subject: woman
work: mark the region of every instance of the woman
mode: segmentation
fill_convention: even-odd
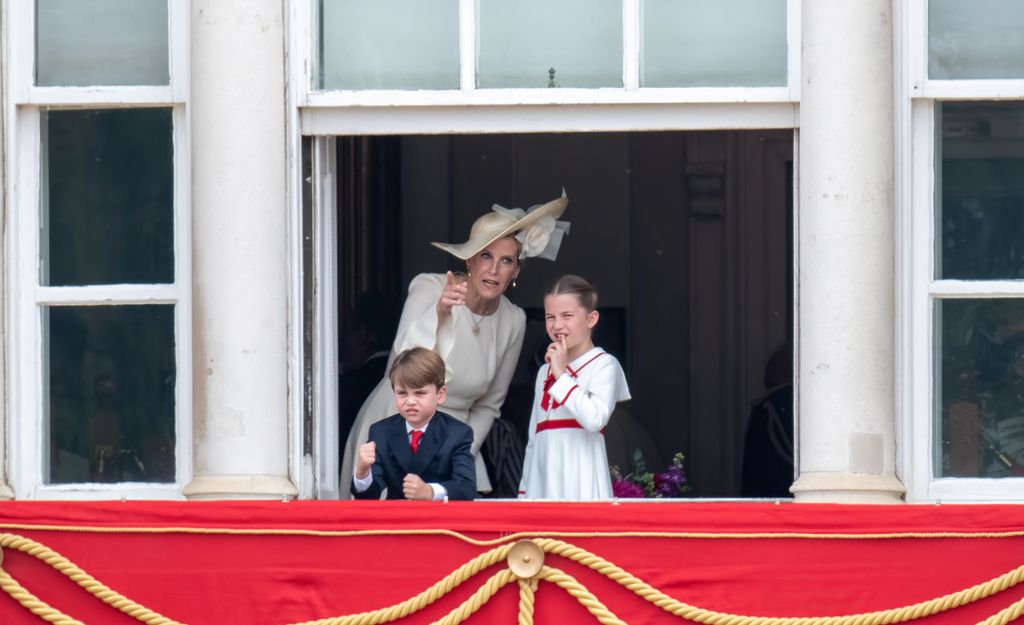
[[[569,223],[555,221],[564,212],[569,200],[564,196],[529,210],[507,209],[497,205],[474,222],[467,242],[461,244],[431,243],[436,247],[466,261],[467,275],[419,274],[411,282],[387,368],[398,352],[418,346],[435,350],[445,360],[447,396],[440,409],[469,425],[475,434],[472,449],[476,459],[477,485],[480,492],[490,492],[491,485],[478,451],[500,411],[519,357],[525,325],[525,313],[502,295],[508,287],[514,287],[524,259],[530,257],[554,259]],[[348,498],[357,445],[366,440],[370,425],[395,413],[392,389],[386,377],[377,386],[364,403],[349,434],[342,460],[340,486],[342,498]]]

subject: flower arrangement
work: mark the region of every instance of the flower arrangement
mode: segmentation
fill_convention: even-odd
[[[632,471],[624,475],[616,465],[611,467],[613,497],[620,498],[672,498],[683,497],[692,490],[687,481],[683,465],[684,456],[681,452],[675,454],[670,465],[664,472],[656,473],[648,471],[642,454],[639,449],[634,452]]]

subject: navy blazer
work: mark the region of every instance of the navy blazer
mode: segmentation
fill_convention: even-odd
[[[421,440],[416,454],[412,454],[405,420],[398,413],[370,426],[369,441],[376,442],[376,462],[371,466],[372,483],[366,491],[356,492],[353,482],[352,491],[356,499],[378,499],[386,487],[388,499],[404,499],[403,482],[407,474],[415,474],[428,483],[438,483],[446,489],[448,498],[454,500],[472,500],[476,493],[476,479],[475,462],[471,450],[473,435],[470,427],[445,413],[438,411],[433,415]]]

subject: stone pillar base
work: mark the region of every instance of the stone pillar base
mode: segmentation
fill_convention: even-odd
[[[197,476],[183,489],[182,494],[189,500],[252,499],[294,499],[298,492],[296,486],[286,476],[270,476],[223,475],[221,476]]]
[[[906,488],[894,474],[865,474],[834,472],[802,473],[790,489],[797,502],[812,503],[845,503],[890,504],[902,503]]]

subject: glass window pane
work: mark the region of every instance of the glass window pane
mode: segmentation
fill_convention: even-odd
[[[321,0],[321,87],[325,89],[458,89],[460,85],[459,60],[459,0]]]
[[[479,88],[622,87],[623,81],[622,0],[564,0],[557,2],[542,0],[479,0],[478,83]]]
[[[936,221],[941,233],[936,243],[936,277],[951,279],[1024,279],[1024,142],[1024,102],[945,102],[938,105],[940,139],[936,142],[938,146]]]
[[[175,398],[174,305],[140,305],[136,306],[97,306],[53,307],[45,309],[47,324],[49,443],[48,483],[99,482],[173,482],[175,478]]]
[[[171,110],[166,108],[147,109],[57,110],[43,111],[43,161],[46,167],[42,185],[41,284],[55,286],[127,283],[170,283],[174,281],[173,233],[173,159]]]
[[[167,0],[37,0],[36,84],[40,86],[142,85],[169,85]]]
[[[936,310],[940,360],[936,378],[938,409],[936,431],[942,433],[938,445],[936,476],[1003,477],[1024,475],[1024,300],[1018,299],[939,300]]]
[[[935,79],[981,79],[1024,78],[1024,4],[1016,0],[929,0],[929,77]]]
[[[643,0],[643,31],[641,85],[647,87],[737,86],[783,86],[787,84],[787,0]]]

